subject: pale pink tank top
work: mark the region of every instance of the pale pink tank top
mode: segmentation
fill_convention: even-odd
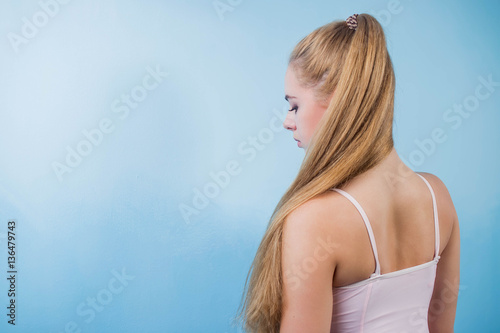
[[[414,332],[429,332],[427,320],[428,309],[433,291],[437,265],[439,258],[439,226],[435,195],[428,181],[418,173],[430,190],[432,197],[435,232],[435,248],[433,260],[416,266],[380,275],[380,267],[376,244],[371,226],[367,216],[361,206],[351,195],[344,191],[336,188],[332,189],[343,195],[355,205],[362,217],[367,229],[375,259],[375,272],[367,279],[345,286],[333,288],[333,308],[331,328],[331,332],[339,333],[354,332],[364,332],[368,333],[387,332],[407,333]]]

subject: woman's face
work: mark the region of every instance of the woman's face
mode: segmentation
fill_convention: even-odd
[[[285,76],[285,98],[290,104],[291,111],[288,111],[287,116],[283,123],[284,128],[293,132],[293,138],[297,141],[298,147],[306,149],[313,134],[320,120],[329,104],[320,103],[315,97],[311,88],[305,88],[300,85],[296,77],[292,66],[288,66]]]

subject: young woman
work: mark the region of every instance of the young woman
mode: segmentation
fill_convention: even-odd
[[[299,147],[306,149],[306,155],[297,176],[276,207],[251,267],[251,276],[243,308],[239,315],[247,332],[399,332],[453,332],[459,282],[459,223],[452,200],[443,182],[433,174],[413,171],[402,162],[394,148],[392,132],[395,78],[382,27],[370,14],[356,14],[343,21],[335,21],[318,28],[300,41],[291,54],[285,78],[285,97],[291,107],[283,125],[291,131]]]

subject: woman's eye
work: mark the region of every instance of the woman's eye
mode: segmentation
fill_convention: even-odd
[[[295,114],[297,112],[298,108],[297,106],[294,107],[287,111],[291,111],[295,110]]]

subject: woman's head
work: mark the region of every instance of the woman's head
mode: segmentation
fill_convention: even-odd
[[[299,147],[306,148],[319,122],[327,108],[339,79],[340,73],[345,61],[354,31],[348,28],[345,22],[334,21],[315,30],[299,42],[291,53],[285,77],[285,98],[290,104],[290,109],[283,124],[286,129],[293,131],[294,138],[300,141]],[[286,98],[292,95],[296,98]]]
[[[300,146],[306,149],[323,115],[331,103],[336,88],[340,85],[338,106],[329,112],[344,112],[346,117],[354,117],[367,116],[361,111],[368,111],[367,105],[376,98],[380,100],[391,95],[393,100],[394,83],[394,75],[391,62],[386,48],[383,30],[377,21],[368,14],[360,14],[356,18],[360,27],[356,30],[350,29],[345,21],[335,21],[318,28],[300,41],[290,55],[288,66],[285,76],[285,95],[297,98],[287,98],[290,104],[290,110],[283,124],[285,128],[291,130],[295,139],[301,141]],[[358,115],[351,108],[345,107],[346,102],[359,104]],[[391,114],[393,106],[380,109]],[[392,130],[392,117],[389,124]],[[356,33],[358,38],[353,38]]]
[[[277,205],[271,217],[265,234],[260,244],[250,270],[251,274],[243,310],[243,319],[246,330],[250,332],[279,332],[282,310],[287,301],[283,297],[283,274],[281,264],[282,242],[281,237],[286,218],[294,209],[311,199],[345,183],[351,179],[373,167],[385,158],[393,149],[392,126],[395,80],[392,64],[387,49],[382,26],[369,14],[358,14],[356,30],[351,29],[344,20],[331,22],[315,30],[301,40],[291,52],[285,83],[285,93],[297,99],[288,98],[291,108],[298,107],[296,115],[294,110],[290,111],[284,126],[294,131],[295,139],[302,140],[306,149],[306,155],[296,177]]]

